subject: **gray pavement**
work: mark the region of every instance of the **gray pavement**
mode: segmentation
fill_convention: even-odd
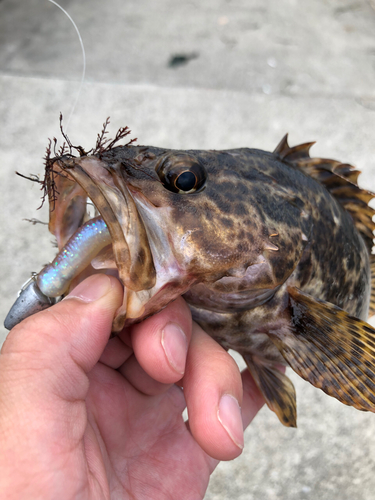
[[[360,182],[375,191],[375,2],[360,0],[220,0],[176,2],[171,1],[61,0],[81,31],[87,54],[87,75],[77,107],[69,126],[69,135],[73,141],[91,148],[105,118],[110,115],[112,133],[121,125],[129,125],[139,143],[178,148],[225,148],[249,146],[272,151],[285,132],[289,132],[291,145],[316,139],[312,154],[336,158],[356,165],[364,172]],[[0,317],[5,316],[20,286],[32,271],[38,271],[55,253],[46,227],[25,222],[24,218],[47,220],[46,210],[36,211],[40,197],[38,186],[15,176],[14,171],[43,174],[42,158],[48,137],[58,136],[58,115],[60,111],[68,118],[79,84],[82,62],[80,47],[74,29],[59,9],[45,0],[0,0],[0,148],[1,182],[0,259],[2,275],[0,286]],[[267,409],[262,410],[246,433],[246,447],[241,457],[232,462],[220,464],[213,475],[206,498],[212,500],[238,499],[246,500],[372,500],[375,495],[375,417],[343,406],[291,374],[298,393],[299,426],[298,430],[284,429]],[[170,64],[185,58],[185,64]]]

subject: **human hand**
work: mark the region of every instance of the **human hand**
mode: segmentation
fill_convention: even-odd
[[[122,300],[122,287],[114,277],[95,274],[77,286],[66,299],[52,307],[25,320],[9,333],[0,354],[0,498],[11,500],[20,498],[35,499],[169,499],[196,500],[204,497],[210,475],[220,460],[230,460],[240,455],[243,444],[243,431],[263,404],[263,400],[248,371],[241,375],[231,356],[197,326],[192,324],[189,310],[183,299],[178,299],[161,312],[108,341],[113,317]],[[181,414],[187,403],[190,420],[185,424]]]

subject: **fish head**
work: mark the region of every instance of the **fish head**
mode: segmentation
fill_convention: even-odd
[[[112,247],[101,252],[91,263],[95,269],[117,269],[125,290],[124,304],[115,321],[114,329],[119,330],[125,324],[140,320],[156,312],[195,285],[200,284],[218,293],[228,290],[275,289],[291,274],[302,251],[303,240],[290,253],[287,267],[283,255],[278,255],[280,247],[271,242],[271,236],[280,236],[272,227],[272,223],[260,209],[259,190],[253,190],[254,180],[247,175],[242,161],[234,152],[189,150],[185,151],[138,146],[115,147],[102,154],[75,158],[70,156],[54,159],[50,181],[50,230],[57,238],[60,249],[77,228],[87,219],[86,198],[91,201],[108,226],[112,241]],[[278,186],[270,179],[276,194]],[[277,264],[282,260],[282,270]],[[290,228],[292,234],[296,228]]]

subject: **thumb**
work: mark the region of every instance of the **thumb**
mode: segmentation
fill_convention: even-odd
[[[108,340],[115,311],[122,303],[122,288],[118,280],[110,276],[98,274],[90,277],[78,285],[63,301],[48,309],[28,318],[11,330],[1,350],[0,357],[0,416],[5,396],[6,406],[12,406],[11,399],[15,403],[27,400],[35,404],[39,399],[46,401],[52,395],[70,401],[84,398],[88,389],[88,380],[86,375],[97,362]]]

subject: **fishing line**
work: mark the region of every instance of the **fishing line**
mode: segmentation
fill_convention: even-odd
[[[74,112],[80,96],[84,81],[86,69],[86,58],[84,46],[79,30],[76,24],[72,18],[66,10],[54,0],[47,0],[51,3],[58,7],[68,18],[72,24],[75,29],[78,36],[82,52],[83,60],[82,76],[79,88],[74,102],[68,119],[67,123],[64,127],[65,132],[67,132],[72,116]]]

